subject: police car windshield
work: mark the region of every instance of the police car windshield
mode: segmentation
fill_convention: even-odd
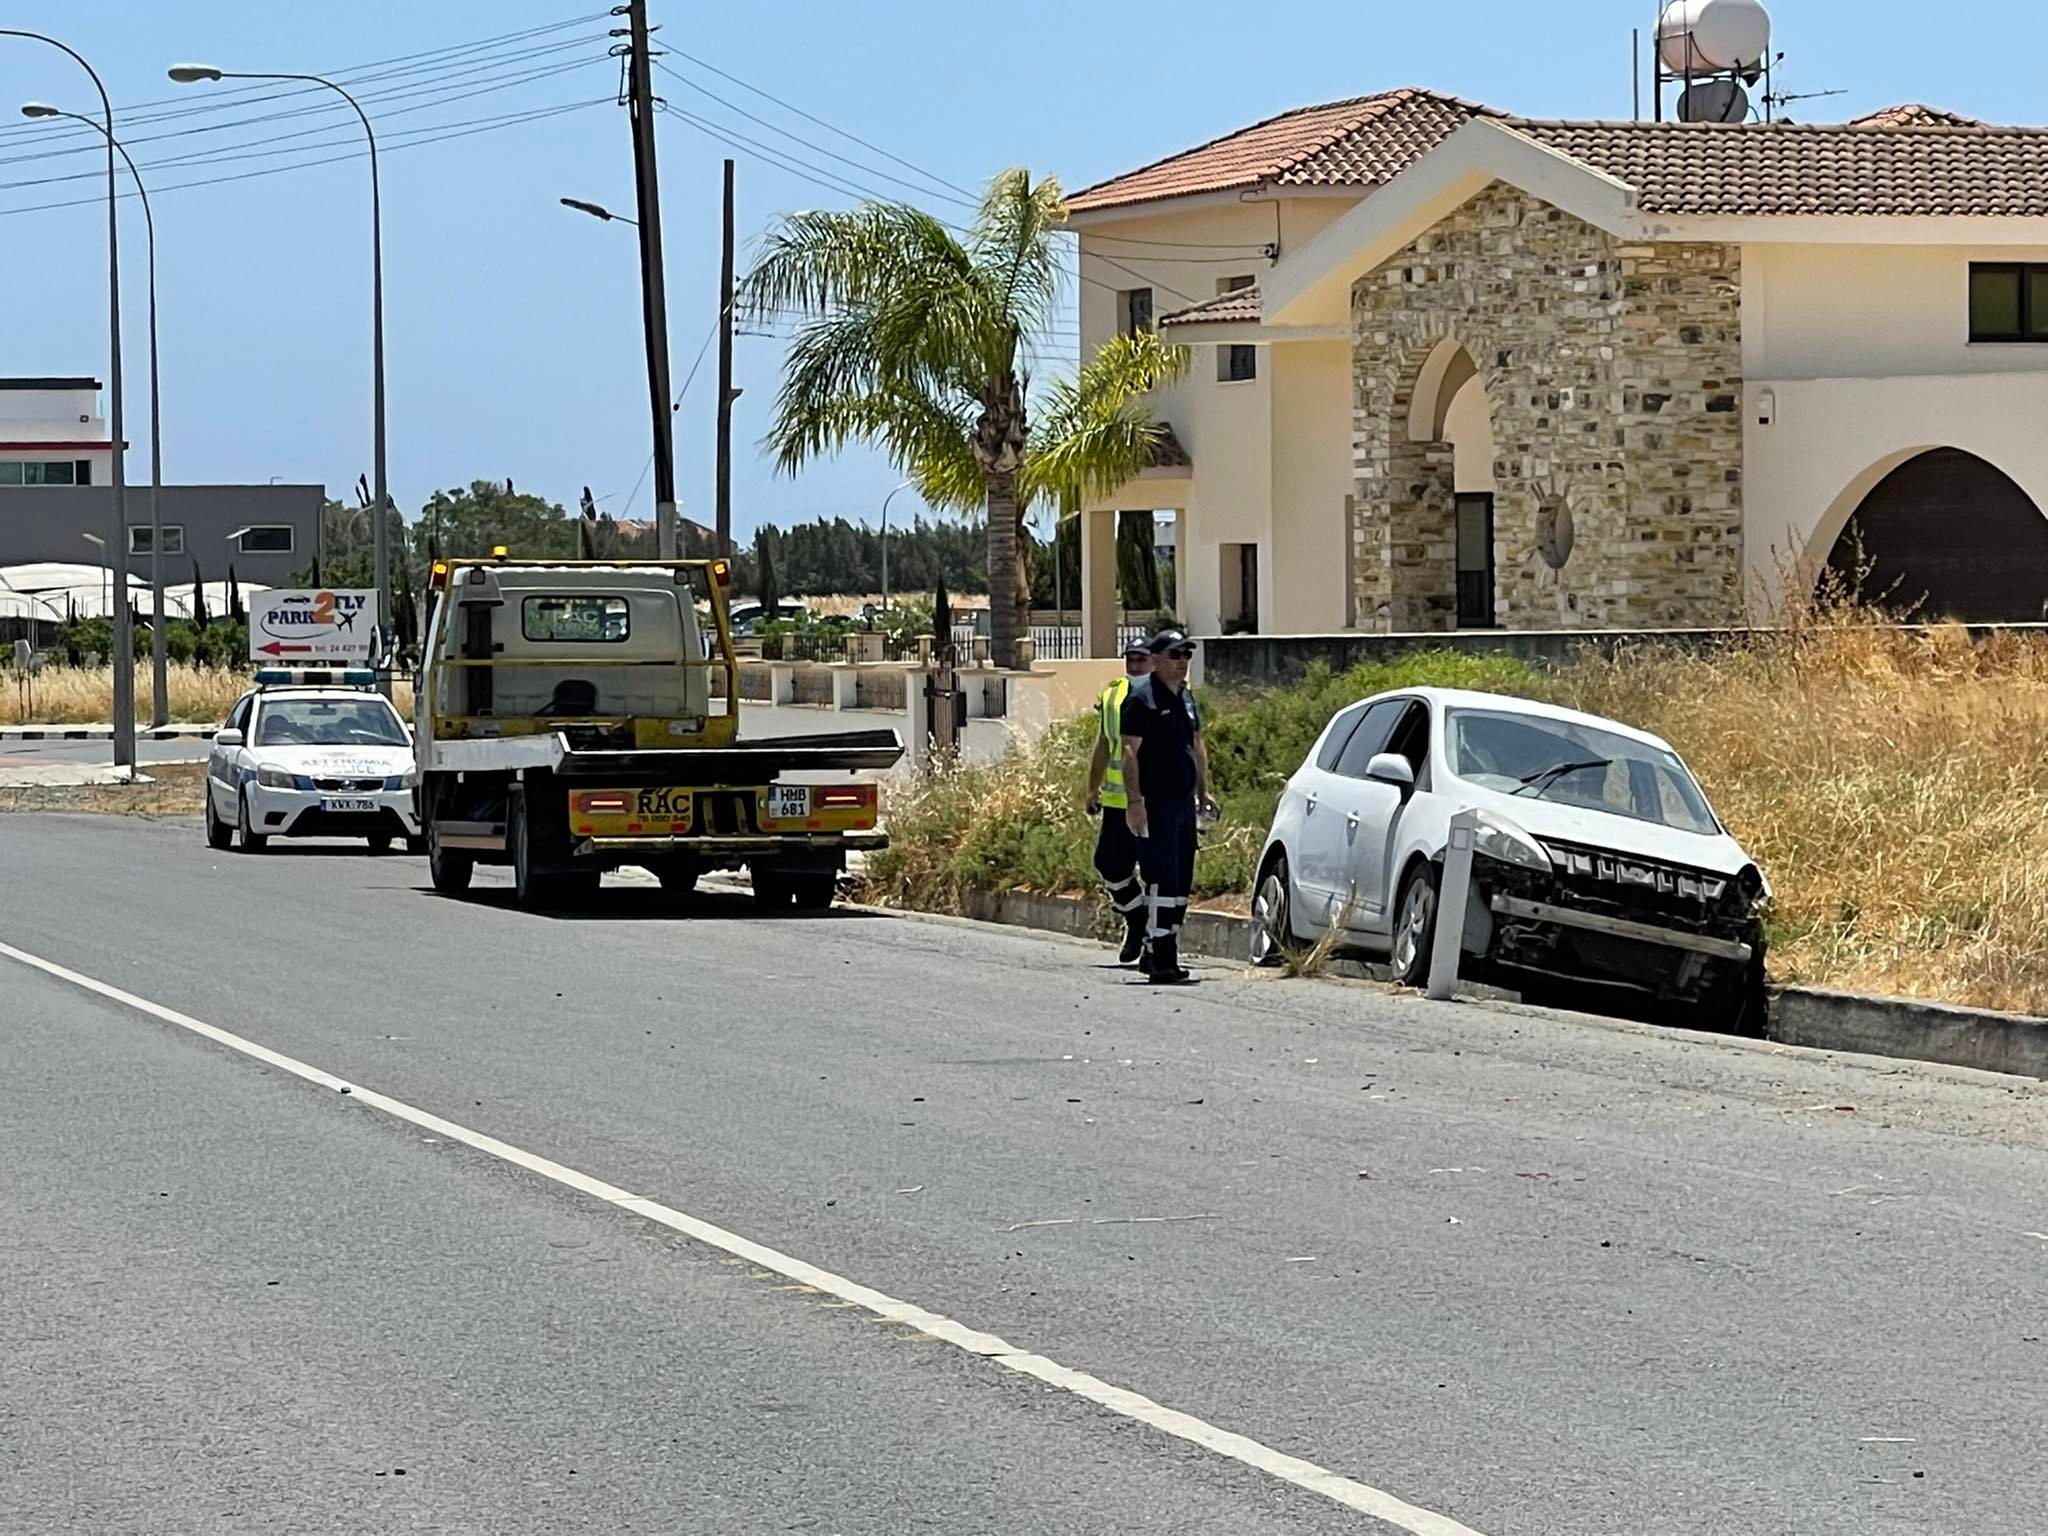
[[[255,746],[406,746],[408,740],[402,723],[389,706],[376,696],[362,699],[273,699],[264,701],[259,710]]]

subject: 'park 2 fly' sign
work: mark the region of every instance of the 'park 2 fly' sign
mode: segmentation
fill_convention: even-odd
[[[322,662],[348,662],[366,665],[372,661],[375,624],[374,590],[309,590],[274,589],[251,595],[249,602],[249,639],[252,659],[289,665]]]

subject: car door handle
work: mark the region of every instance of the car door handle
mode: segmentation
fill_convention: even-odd
[[[1313,814],[1319,803],[1319,797],[1314,793],[1309,793],[1305,795],[1306,809],[1306,814]]]
[[[1360,825],[1360,817],[1355,813],[1348,813],[1346,817],[1346,822],[1349,829],[1355,833],[1358,829]]]

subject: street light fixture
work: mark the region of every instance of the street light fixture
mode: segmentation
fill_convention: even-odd
[[[901,491],[915,487],[915,480],[906,480],[891,490],[883,501],[880,522],[882,604],[884,614],[889,611],[890,589],[888,559],[888,513],[890,504]]]
[[[151,446],[152,475],[150,495],[151,571],[154,622],[152,626],[152,726],[159,729],[168,723],[166,608],[162,561],[160,400],[156,255],[153,216],[147,189],[130,154],[117,140],[108,140],[126,164],[138,192],[145,218],[148,262]],[[43,103],[33,102],[22,105],[22,114],[29,119],[67,118],[104,135],[104,126],[90,118]],[[126,537],[125,518],[121,536]]]
[[[112,589],[112,574],[108,559],[107,542],[102,536],[84,532],[81,537],[86,541],[99,547],[101,554],[101,562],[105,576],[103,582],[103,600],[107,609],[107,615],[111,621],[113,614]]]
[[[368,139],[372,204],[373,285],[373,341],[374,521],[373,525],[374,581],[377,593],[377,633],[384,635],[391,629],[385,612],[390,581],[390,565],[386,439],[383,284],[382,279],[381,199],[377,141],[369,119],[353,95],[335,82],[319,75],[299,73],[225,71],[209,65],[183,64],[168,69],[169,79],[181,84],[216,83],[226,79],[292,81],[320,86],[341,96],[357,114]],[[388,668],[378,666],[378,689],[388,698],[392,692]]]
[[[620,222],[638,228],[638,221],[612,212],[599,204],[566,196],[559,199],[562,205],[573,210],[585,213],[606,222]]]
[[[90,76],[100,97],[107,150],[108,254],[110,351],[109,368],[110,466],[110,490],[115,538],[109,549],[110,577],[117,572],[124,592],[126,587],[125,437],[124,432],[115,146],[111,101],[99,76],[81,54],[52,36],[22,29],[0,28],[0,34],[45,43],[66,53]],[[125,601],[113,616],[114,647],[129,664],[113,666],[113,766],[133,770],[135,761],[134,679],[132,663],[132,635]]]

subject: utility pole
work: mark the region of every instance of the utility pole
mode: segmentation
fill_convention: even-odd
[[[732,361],[734,282],[734,160],[727,158],[723,163],[722,247],[719,328],[719,362],[716,458],[716,556],[727,557],[731,552],[731,421],[734,392],[732,386]]]
[[[670,384],[649,37],[646,0],[629,0],[613,12],[628,19],[628,104],[633,136],[643,296],[643,309],[653,434],[653,461],[659,558],[678,558],[678,528],[673,441],[673,409]]]

